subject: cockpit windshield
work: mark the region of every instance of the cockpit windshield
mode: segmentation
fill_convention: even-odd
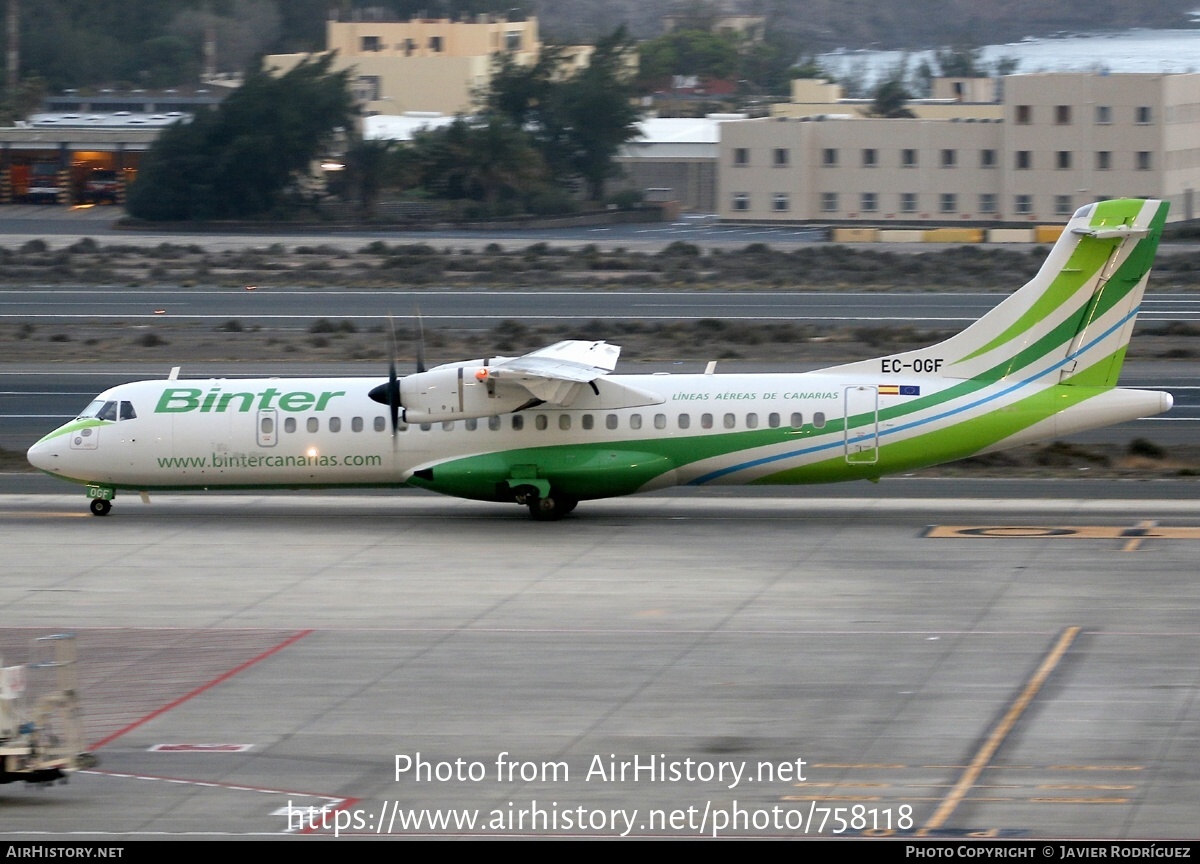
[[[117,421],[118,417],[118,402],[114,400],[107,400],[98,399],[90,403],[76,419],[86,419],[93,418],[112,421]]]
[[[105,400],[98,399],[93,401],[78,415],[76,419],[82,419],[93,418],[97,416],[105,404]]]

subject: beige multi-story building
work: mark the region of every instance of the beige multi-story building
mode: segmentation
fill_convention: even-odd
[[[536,63],[541,48],[536,17],[508,21],[504,16],[482,15],[463,19],[416,19],[405,21],[385,21],[377,20],[327,21],[327,49],[337,52],[334,69],[353,69],[356,92],[367,114],[398,114],[414,111],[454,114],[471,112],[476,92],[486,88],[490,82],[493,55],[510,51],[518,64]],[[285,73],[309,55],[303,54],[268,55],[265,65]]]
[[[1003,114],[1003,106],[996,98],[996,78],[939,78],[932,81],[932,97],[912,100],[905,105],[918,119],[1000,119]],[[773,103],[769,108],[773,117],[799,118],[820,115],[845,118],[868,117],[873,106],[873,99],[845,98],[840,84],[820,79],[792,79],[790,102]]]
[[[722,124],[718,176],[718,213],[729,221],[819,221],[875,223],[1029,223],[1065,221],[1079,207],[1103,198],[1147,196],[1171,201],[1171,221],[1195,218],[1194,190],[1200,186],[1200,74],[1143,74],[1043,73],[1006,76],[1000,118],[970,116],[953,119],[875,119],[825,113],[812,117],[778,117]]]

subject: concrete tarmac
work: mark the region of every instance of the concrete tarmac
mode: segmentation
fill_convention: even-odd
[[[881,833],[1042,838],[1197,838],[1200,734],[1200,586],[1194,576],[1200,507],[1193,494],[1156,495],[1157,483],[1121,500],[1084,497],[1079,483],[1056,497],[897,498],[666,494],[584,504],[562,523],[533,523],[520,509],[426,496],[155,496],[150,506],[123,495],[107,519],[87,516],[82,495],[0,494],[0,543],[7,565],[0,581],[0,652],[12,664],[37,634],[77,632],[88,739],[102,764],[51,790],[0,786],[0,833],[7,838],[338,835],[347,836],[861,836]]]

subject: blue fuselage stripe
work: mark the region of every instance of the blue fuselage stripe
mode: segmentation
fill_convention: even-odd
[[[689,481],[686,485],[693,486],[702,485],[735,472],[809,454],[838,448],[853,443],[896,434],[920,427],[969,411],[1006,396],[1062,368],[1088,351],[1136,317],[1140,308],[1140,304],[1100,335],[1063,359],[1030,377],[962,406],[896,427],[869,434],[860,435],[843,441],[832,441],[828,443],[756,459],[713,471]]]

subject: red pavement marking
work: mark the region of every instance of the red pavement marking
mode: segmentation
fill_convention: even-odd
[[[97,750],[155,718],[160,716],[200,694],[235,676],[243,671],[264,660],[312,633],[314,629],[307,629],[298,632],[249,660],[205,683],[182,696],[155,710],[128,725],[92,744],[90,750]]]

